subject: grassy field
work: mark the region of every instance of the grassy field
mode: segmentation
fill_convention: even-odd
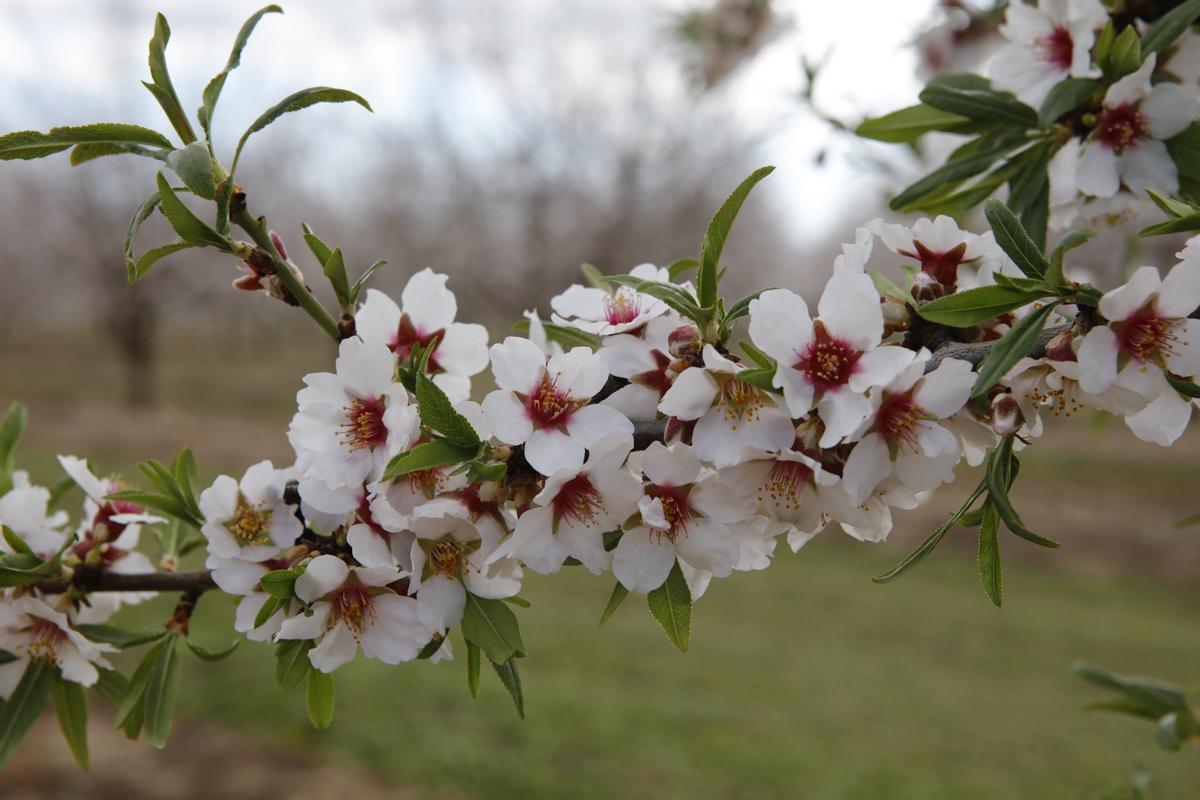
[[[425,798],[1097,798],[1123,784],[1136,757],[1157,774],[1152,798],[1194,798],[1200,775],[1195,753],[1168,754],[1155,747],[1150,726],[1080,710],[1101,696],[1070,674],[1076,658],[1189,684],[1200,677],[1200,640],[1196,636],[1200,536],[1172,529],[1170,522],[1195,509],[1195,444],[1166,451],[1136,446],[1128,432],[1071,424],[1030,455],[1014,496],[1034,530],[1062,539],[1067,546],[1052,553],[1006,538],[1005,607],[993,609],[977,584],[970,535],[958,530],[928,562],[896,584],[878,587],[868,580],[903,556],[967,487],[969,476],[926,508],[898,517],[897,531],[883,546],[859,545],[829,531],[796,556],[782,551],[771,570],[718,581],[696,609],[691,653],[677,654],[635,598],[601,629],[595,625],[611,584],[574,570],[554,578],[529,577],[524,593],[534,606],[520,613],[530,656],[522,665],[529,718],[521,722],[499,683],[486,673],[482,697],[469,698],[463,663],[390,667],[359,660],[337,674],[337,714],[331,732],[309,729],[302,695],[277,688],[267,647],[246,643],[227,661],[214,666],[187,659],[179,730],[237,729],[246,739],[245,760],[260,758],[256,747],[294,749],[303,759],[370,771],[408,797]],[[18,394],[31,405],[31,430],[21,461],[49,480],[55,451],[93,455],[102,469],[127,471],[140,456],[168,457],[180,443],[194,445],[206,470],[239,470],[262,454],[287,458],[284,430],[297,380],[294,368],[324,356],[282,352],[266,373],[239,355],[227,392],[211,377],[221,352],[189,352],[163,369],[172,388],[165,410],[130,415],[113,404],[117,383],[82,346],[74,357],[89,362],[95,384],[74,384],[24,369],[32,355],[0,350],[0,405]],[[197,639],[212,647],[230,641],[231,603],[214,595],[203,600],[194,623]],[[131,611],[131,625],[157,625],[172,600]],[[163,765],[187,760],[192,753],[181,742],[152,757]]]

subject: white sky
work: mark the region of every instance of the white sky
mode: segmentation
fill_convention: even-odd
[[[795,24],[721,90],[720,100],[733,104],[748,130],[770,132],[761,146],[761,161],[779,167],[770,182],[782,222],[799,241],[817,241],[852,208],[876,201],[879,185],[846,159],[854,145],[802,111],[793,97],[801,84],[800,53],[816,60],[829,53],[817,97],[825,110],[849,121],[909,104],[916,96],[915,53],[907,46],[934,5],[934,0],[780,0],[777,5]],[[158,108],[135,81],[146,76],[145,49],[156,9],[166,14],[174,31],[167,57],[186,109],[195,109],[203,83],[222,66],[241,20],[265,3],[251,0],[0,0],[4,23],[0,28],[0,120],[9,129],[116,119],[163,127]],[[295,89],[311,85],[333,85],[357,90],[373,103],[377,118],[350,107],[310,109],[280,125],[326,126],[352,138],[379,123],[378,116],[403,119],[407,110],[445,98],[444,85],[431,85],[423,42],[402,23],[407,12],[455,14],[455,0],[397,0],[294,0],[282,2],[286,14],[265,17],[244,55],[242,66],[229,80],[216,120],[219,137],[231,141],[259,111]],[[507,0],[494,6],[505,18],[466,20],[475,25],[520,24],[550,7],[587,16],[601,0]],[[605,0],[604,13],[627,13],[658,25],[666,12],[692,6],[683,0]],[[602,83],[602,65],[586,58],[582,47],[576,68],[594,70]],[[816,152],[830,146],[824,168],[813,164]]]

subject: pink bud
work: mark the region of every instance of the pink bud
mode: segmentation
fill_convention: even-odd
[[[1016,432],[1024,423],[1023,415],[1016,401],[1010,393],[1003,393],[995,396],[991,401],[992,428],[1001,435],[1008,435]]]
[[[289,258],[281,238],[275,231],[269,231],[269,236],[273,244],[278,251],[280,255],[285,261]]]
[[[1076,361],[1077,357],[1074,351],[1073,344],[1073,338],[1070,331],[1068,330],[1060,333],[1053,337],[1047,344],[1045,348],[1045,358],[1049,360],[1058,361]]]
[[[946,294],[946,288],[943,284],[927,273],[920,272],[915,274],[911,292],[915,300],[926,302],[940,298]]]
[[[692,358],[698,356],[702,349],[702,341],[697,327],[690,324],[685,324],[674,329],[668,336],[668,345],[671,355],[677,358]]]

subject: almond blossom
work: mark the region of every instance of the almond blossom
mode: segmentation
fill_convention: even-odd
[[[456,322],[457,304],[455,296],[446,286],[448,277],[427,268],[412,275],[402,292],[400,306],[379,290],[368,289],[366,299],[354,317],[357,334],[366,341],[378,341],[386,344],[400,362],[406,361],[415,347],[427,348],[433,345],[427,364],[434,381],[453,401],[466,400],[470,396],[471,377],[487,367],[488,332],[482,325]]]
[[[612,291],[575,284],[551,300],[551,306],[554,312],[552,319],[556,324],[568,325],[595,335],[606,336],[635,331],[668,311],[668,306],[659,299],[628,286],[615,286]],[[661,280],[658,268],[651,264],[642,264],[632,269],[629,274],[633,277],[653,281]]]
[[[632,423],[617,409],[588,402],[605,384],[609,375],[603,361],[587,347],[578,347],[548,358],[535,344],[526,339],[507,337],[504,342],[491,347],[492,368],[499,389],[488,394],[481,405],[497,438],[508,445],[524,445],[524,455],[529,464],[545,476],[562,469],[578,469],[584,460],[585,449],[607,434],[623,432],[632,434]]]
[[[982,235],[962,231],[951,217],[940,215],[933,219],[921,218],[910,227],[875,219],[869,225],[870,230],[881,239],[889,250],[915,260],[923,276],[930,280],[924,284],[932,290],[929,296],[917,298],[926,300],[952,293],[959,288],[960,268],[965,265],[976,265],[994,268],[1007,259],[997,245],[991,232]]]
[[[31,659],[45,659],[59,669],[63,679],[88,687],[95,685],[99,677],[97,667],[112,669],[112,665],[105,659],[105,654],[116,652],[117,648],[108,644],[93,642],[85,637],[73,627],[67,615],[57,610],[39,598],[27,595],[4,600],[0,605],[0,648],[16,656],[16,660],[0,666],[0,697],[8,698]]]
[[[1091,62],[1091,52],[1097,30],[1105,25],[1109,13],[1100,0],[1038,0],[1036,6],[1018,2],[1008,4],[1004,21],[999,30],[1008,42],[993,59],[989,66],[992,83],[997,89],[1011,91],[1027,104],[1038,108],[1053,87],[1067,77],[1085,78],[1099,77],[1100,72]]]
[[[65,511],[49,512],[50,492],[47,488],[31,484],[27,473],[21,469],[12,474],[12,488],[0,497],[0,523],[7,527],[36,553],[44,558],[50,557],[62,547],[68,534],[63,530],[69,519]],[[0,538],[0,551],[11,552],[10,546]]]
[[[303,531],[303,526],[295,514],[295,509],[284,500],[288,474],[276,469],[268,459],[248,468],[240,481],[226,475],[219,476],[212,485],[200,494],[199,505],[205,521],[201,528],[211,555],[224,559],[235,558],[253,562],[263,561],[278,556],[282,550],[292,546]]]

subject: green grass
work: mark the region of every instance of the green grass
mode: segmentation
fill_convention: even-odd
[[[275,686],[268,647],[246,643],[229,661],[215,667],[190,659],[182,699],[183,714],[219,721],[271,742],[293,744],[365,767],[423,797],[722,798],[1093,798],[1122,784],[1134,756],[1153,768],[1160,797],[1179,797],[1200,775],[1194,755],[1159,752],[1150,725],[1080,710],[1099,695],[1070,674],[1069,663],[1080,658],[1182,682],[1195,680],[1200,648],[1193,631],[1196,589],[1080,576],[1021,563],[1010,566],[1004,610],[992,608],[980,590],[969,557],[946,550],[894,585],[874,586],[867,577],[890,564],[899,548],[859,546],[827,536],[766,571],[719,581],[698,606],[691,653],[675,653],[635,597],[604,628],[595,627],[610,584],[575,570],[555,578],[531,577],[524,593],[535,605],[520,614],[530,655],[521,665],[529,717],[522,723],[495,677],[486,673],[480,699],[467,695],[464,663],[387,666],[360,660],[337,673],[337,708],[333,728],[324,735],[308,730],[302,691],[289,694]],[[228,641],[229,604],[211,597],[200,608],[195,636],[210,646]],[[165,611],[134,611],[157,620]]]

